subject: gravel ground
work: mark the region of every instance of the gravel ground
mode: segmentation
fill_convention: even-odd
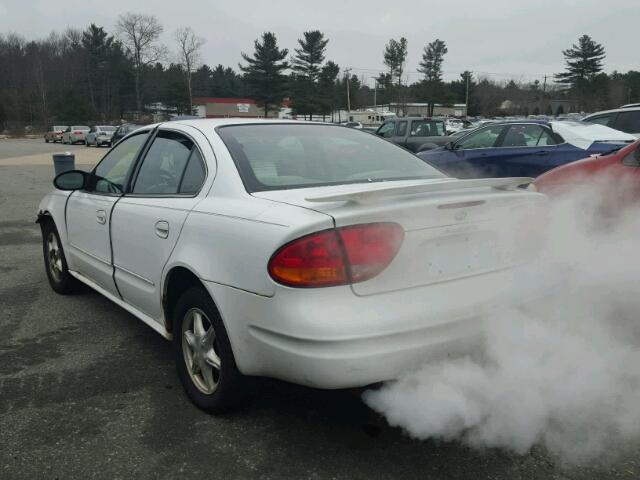
[[[145,325],[95,292],[63,297],[50,290],[43,270],[39,232],[34,222],[37,202],[51,186],[52,166],[22,164],[18,166],[0,166],[0,326],[4,333],[0,342],[0,479],[180,478],[273,479],[293,478],[396,479],[589,479],[640,478],[640,446],[634,446],[636,454],[609,465],[562,470],[541,450],[519,457],[496,450],[474,451],[454,442],[415,441],[390,427],[363,404],[357,391],[316,391],[270,380],[256,381],[254,399],[238,412],[217,418],[197,410],[184,396],[174,371],[169,344]],[[4,156],[5,141],[0,141],[0,157]],[[18,156],[34,155],[31,150]]]

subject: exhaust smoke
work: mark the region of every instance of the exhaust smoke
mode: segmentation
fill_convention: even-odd
[[[562,464],[576,464],[616,456],[638,447],[640,440],[640,219],[636,205],[625,209],[617,202],[638,186],[601,177],[550,201],[548,224],[542,233],[545,245],[534,275],[518,279],[503,306],[483,320],[484,349],[479,355],[428,364],[379,389],[365,392],[364,399],[369,406],[385,416],[390,425],[401,427],[411,436],[420,439],[456,440],[477,448],[502,448],[522,455],[539,444]],[[539,290],[541,284],[549,286],[552,294],[522,308],[528,293]],[[612,185],[616,185],[616,198],[611,197]]]

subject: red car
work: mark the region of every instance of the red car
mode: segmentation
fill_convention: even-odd
[[[530,188],[554,197],[566,194],[581,188],[586,188],[592,190],[593,194],[601,196],[603,207],[610,212],[633,204],[640,203],[640,140],[618,150],[605,155],[594,156],[558,167],[545,173],[537,178]]]

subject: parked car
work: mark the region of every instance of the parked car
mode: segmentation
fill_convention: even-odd
[[[571,193],[584,186],[588,189],[584,191],[590,196],[597,195],[601,198],[600,212],[608,216],[616,213],[627,207],[639,205],[640,201],[640,140],[608,154],[589,157],[557,168],[549,171],[537,178],[530,189],[555,197]]]
[[[363,128],[363,124],[359,122],[347,122],[346,121],[345,126],[352,128],[362,129]]]
[[[114,144],[130,133],[140,128],[140,126],[135,124],[123,124],[116,128],[116,129],[112,136],[112,144]]]
[[[69,126],[57,125],[55,126],[49,126],[46,131],[44,135],[44,139],[46,143],[53,142],[53,143],[62,141],[62,136],[64,132]]]
[[[449,178],[405,150],[360,130],[310,122],[243,119],[203,119],[144,126],[115,145],[91,172],[72,170],[55,177],[55,190],[41,201],[37,215],[43,237],[44,262],[51,288],[66,295],[83,282],[133,314],[173,343],[178,374],[188,395],[201,408],[217,412],[230,405],[242,390],[243,376],[269,376],[309,386],[329,389],[362,386],[396,377],[426,360],[468,353],[480,328],[478,311],[499,301],[501,291],[509,290],[520,265],[536,254],[505,239],[512,232],[532,238],[527,226],[538,208],[544,209],[547,197],[515,187],[532,179],[486,179],[461,181]],[[502,221],[517,206],[522,226]]]
[[[418,153],[420,158],[451,176],[458,178],[473,178],[523,176],[536,177],[546,171],[577,160],[589,155],[606,153],[636,139],[632,136],[600,125],[588,125],[580,122],[534,121],[520,121],[493,123],[477,129],[466,135],[451,142],[440,148]]]
[[[421,148],[434,148],[447,142],[446,130],[444,121],[434,119],[427,117],[402,117],[388,119],[380,126],[376,132],[377,135],[382,137],[413,152],[420,151]]]
[[[67,144],[84,143],[86,135],[90,129],[88,126],[70,126],[63,132],[62,139],[62,143]]]
[[[93,145],[97,147],[102,145],[111,146],[112,144],[112,137],[116,129],[115,127],[106,125],[108,126],[92,126],[87,134],[85,139],[85,143],[87,147]]]
[[[599,112],[589,115],[582,120],[583,122],[594,123],[607,126],[623,132],[632,134],[640,138],[640,106],[627,105],[617,109]]]

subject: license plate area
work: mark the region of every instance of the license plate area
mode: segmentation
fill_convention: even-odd
[[[477,232],[472,232],[439,237],[423,242],[420,249],[424,252],[425,269],[429,278],[434,279],[464,275],[497,267],[501,262],[501,258],[498,239],[495,232]]]

